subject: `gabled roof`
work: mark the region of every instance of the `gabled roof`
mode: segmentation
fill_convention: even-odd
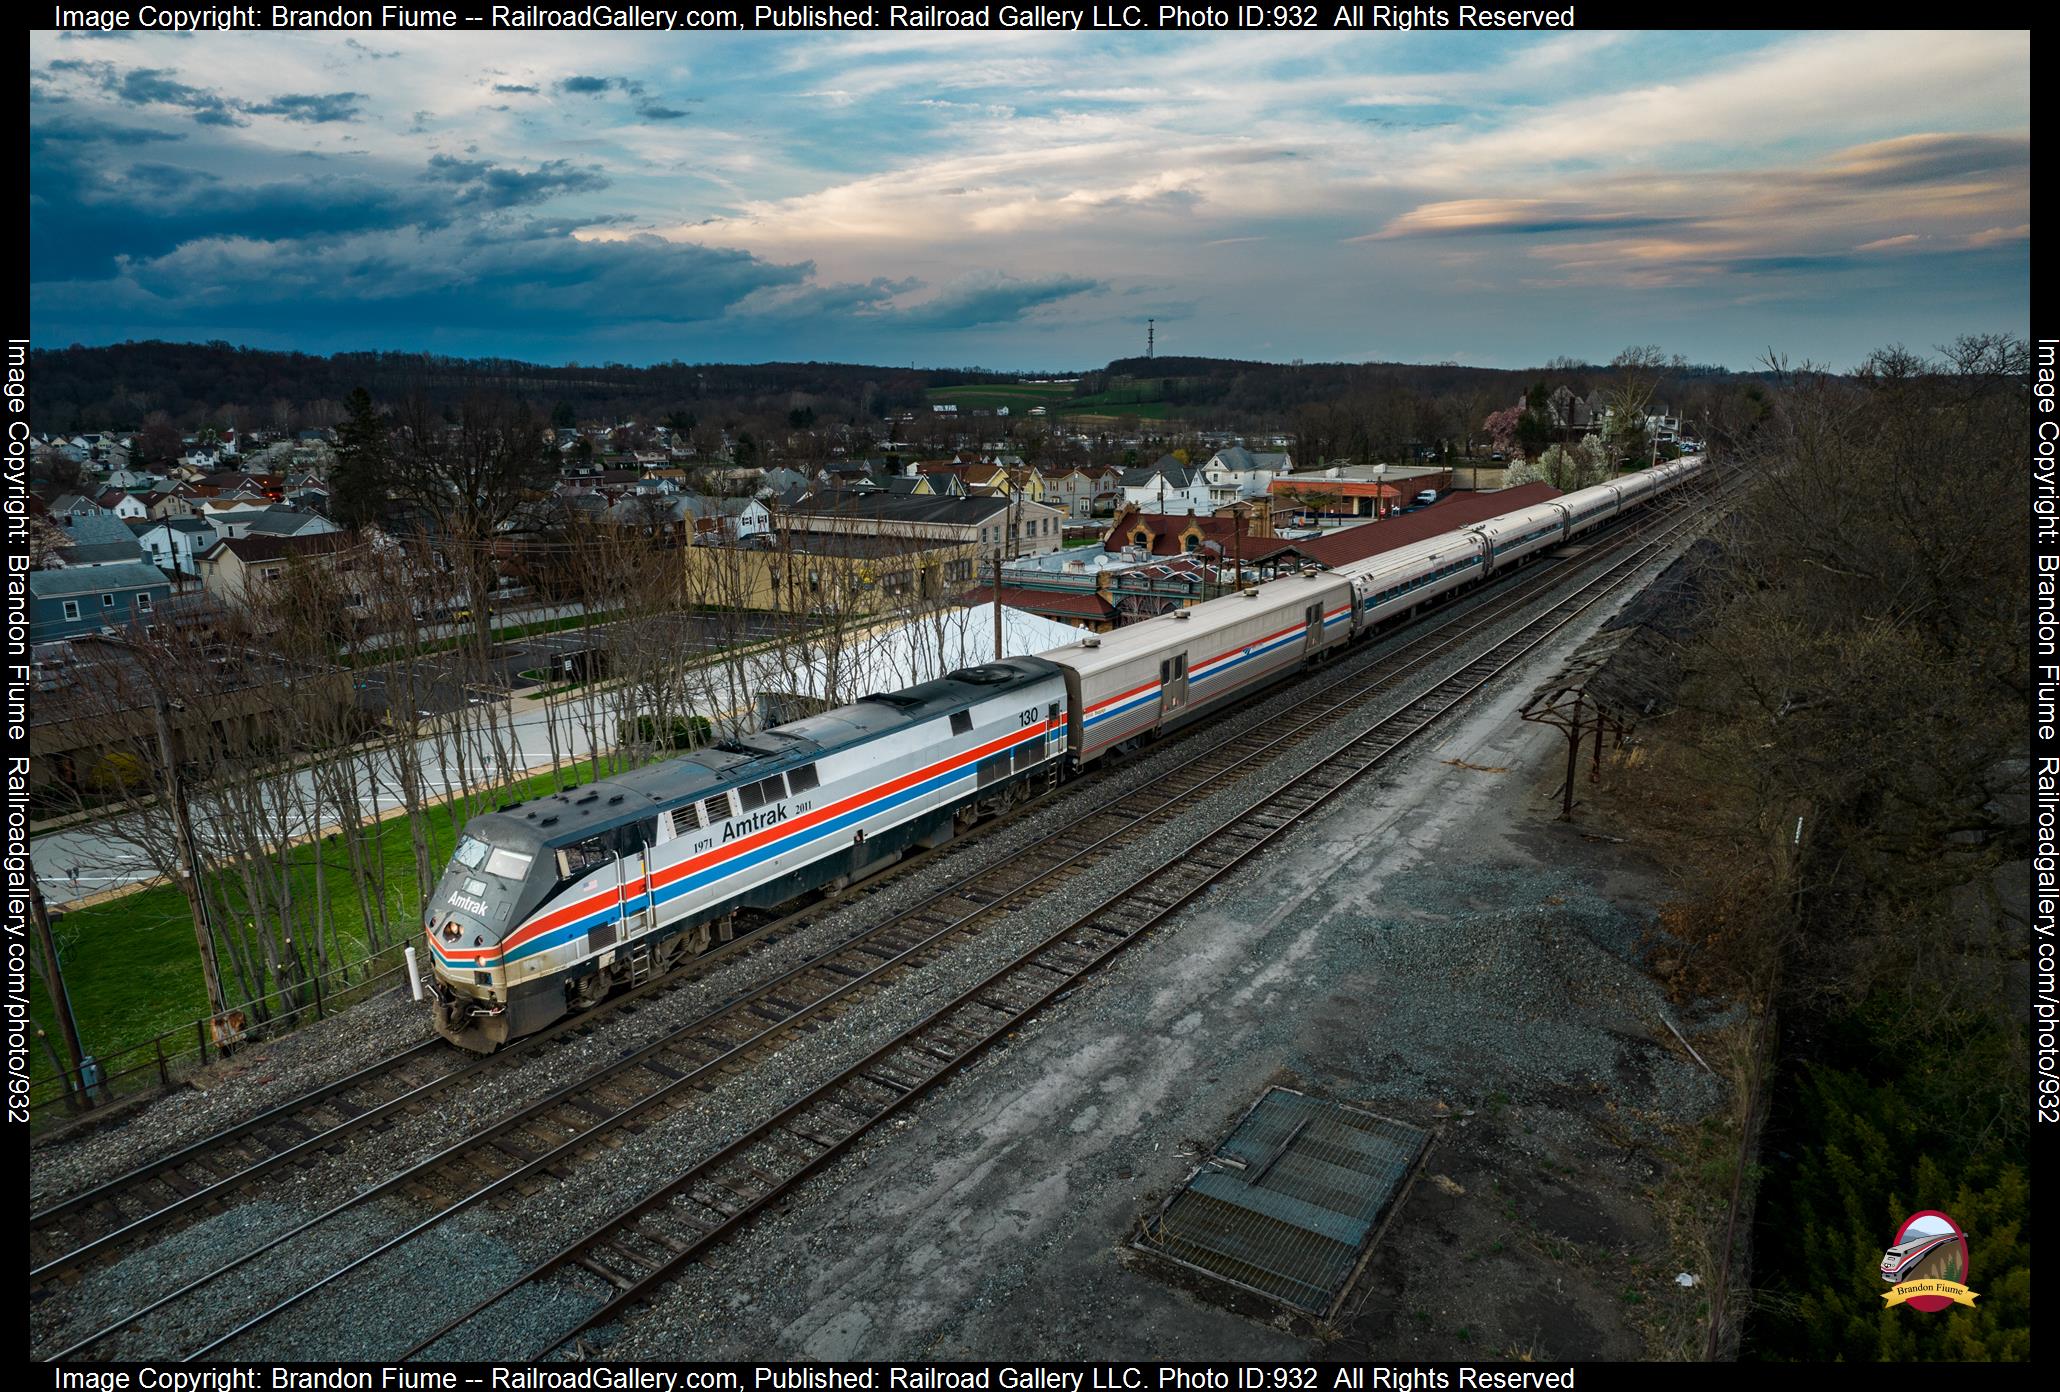
[[[316,514],[300,512],[274,507],[250,517],[244,525],[248,536],[266,535],[285,536],[297,536],[310,527],[322,527],[327,520]]]
[[[139,560],[82,568],[72,568],[31,571],[29,577],[32,596],[44,598],[67,597],[80,594],[152,587],[169,587],[171,581],[156,567]]]
[[[77,547],[133,542],[134,536],[127,521],[105,511],[75,516],[66,530]]]
[[[290,558],[324,555],[348,548],[351,543],[345,534],[337,532],[306,536],[255,536],[222,539],[202,553],[199,559],[215,563],[226,553],[247,564]]]

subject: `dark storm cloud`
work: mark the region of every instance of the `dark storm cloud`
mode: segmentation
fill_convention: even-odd
[[[206,321],[238,324],[262,338],[319,322],[323,332],[349,339],[356,331],[387,335],[387,341],[419,341],[422,334],[466,329],[486,336],[527,334],[544,321],[560,332],[577,332],[620,317],[622,306],[635,304],[645,322],[681,325],[711,322],[753,293],[806,280],[808,265],[772,265],[747,253],[666,242],[649,236],[595,243],[518,228],[496,233],[456,226],[431,230],[414,228],[263,243],[228,238],[186,244],[160,257],[132,262],[117,280],[32,286],[32,297],[48,309],[62,303],[68,320],[116,316],[145,329]]]
[[[194,147],[189,163],[122,164],[112,150],[149,141],[133,129],[72,124],[33,128],[29,139],[31,276],[36,280],[87,280],[114,276],[118,257],[157,258],[192,240],[238,236],[263,241],[406,227],[439,227],[452,221],[535,205],[563,193],[596,191],[608,183],[598,171],[553,160],[531,170],[437,155],[414,181],[392,178],[390,170],[313,171],[308,178],[239,181],[230,199],[206,166],[219,165],[227,152],[204,146]]]

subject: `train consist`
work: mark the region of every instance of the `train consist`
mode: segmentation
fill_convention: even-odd
[[[666,762],[473,818],[425,911],[436,1029],[461,1047],[487,1052],[736,935],[740,911],[773,911],[811,892],[840,889],[1112,756],[1213,711],[1453,592],[1499,574],[1682,483],[1702,464],[1692,457],[1453,531],[1334,570],[1293,575],[1036,655],[1003,659],[716,745]]]

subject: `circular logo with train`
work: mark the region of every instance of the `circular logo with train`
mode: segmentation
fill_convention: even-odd
[[[1880,1268],[1882,1279],[1891,1286],[1882,1296],[1888,1306],[1905,1305],[1923,1312],[1940,1312],[1955,1304],[1972,1307],[1978,1295],[1964,1284],[1969,1274],[1968,1246],[1965,1233],[1948,1214],[1926,1209],[1907,1218],[1884,1253]]]

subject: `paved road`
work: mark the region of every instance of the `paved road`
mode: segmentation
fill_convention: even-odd
[[[358,705],[373,717],[383,716],[397,700],[407,699],[421,716],[441,715],[462,707],[487,705],[538,684],[521,674],[532,671],[546,673],[545,686],[583,674],[580,655],[593,648],[608,648],[625,622],[658,628],[651,641],[701,657],[739,642],[751,643],[773,635],[774,621],[759,615],[722,616],[679,614],[650,619],[601,623],[590,630],[575,628],[496,643],[490,653],[486,670],[482,673],[467,654],[440,653],[366,669],[356,679]],[[536,623],[553,615],[540,612],[523,620]]]

